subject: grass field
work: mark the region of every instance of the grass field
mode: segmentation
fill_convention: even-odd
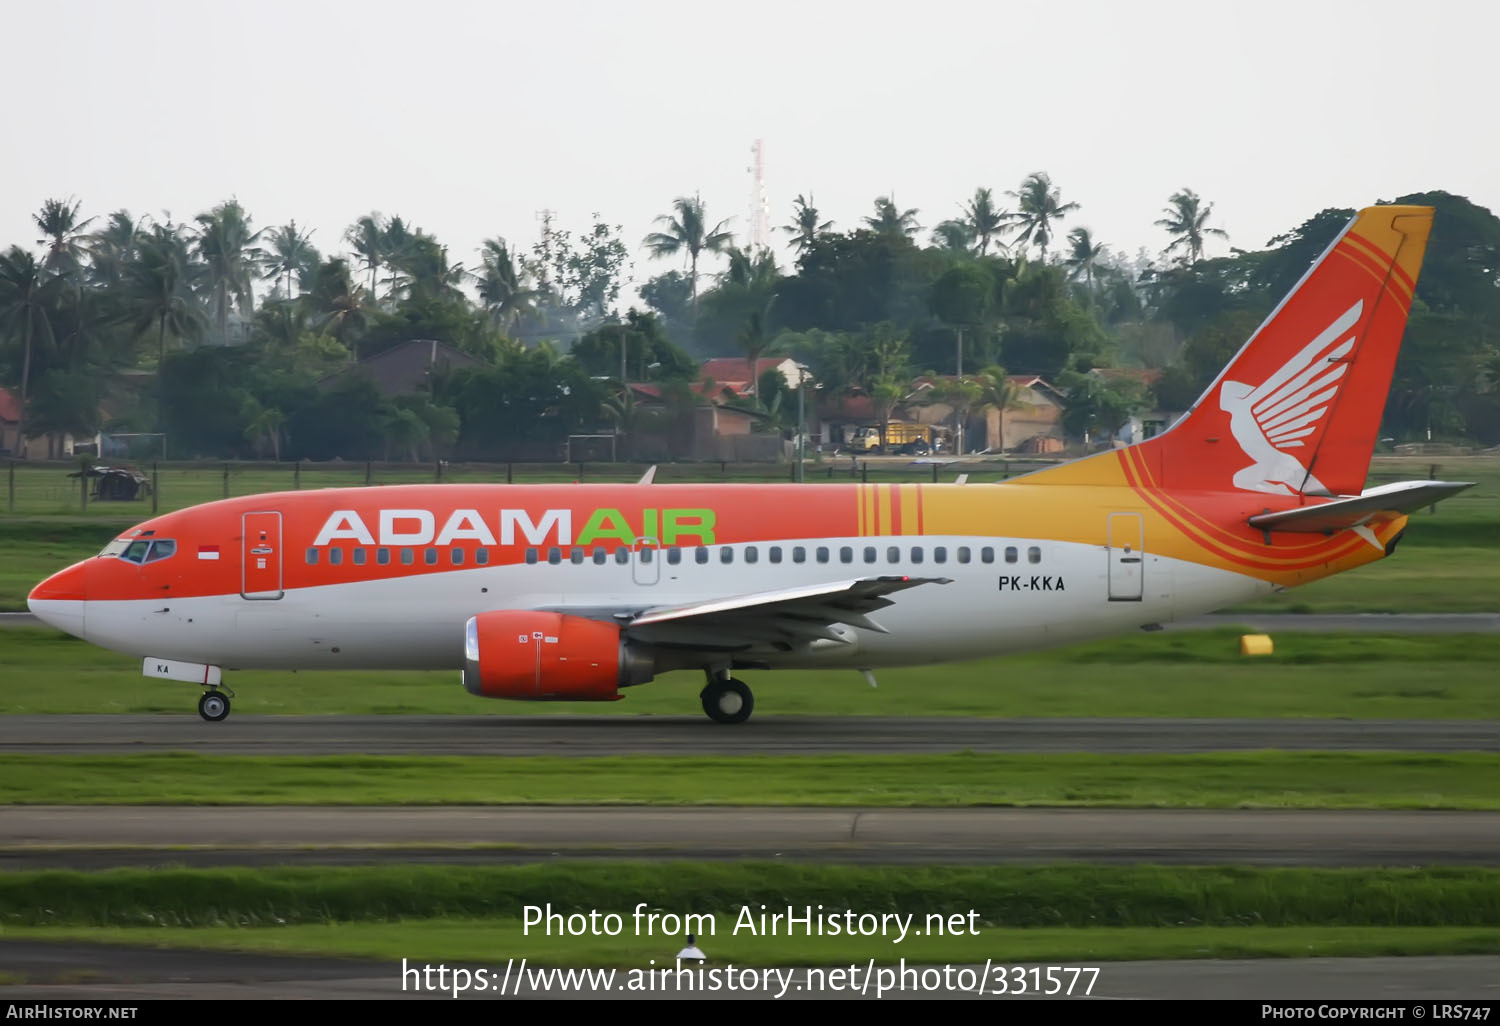
[[[299,924],[401,922],[412,919],[520,919],[525,905],[549,903],[556,912],[631,912],[639,902],[651,910],[733,916],[745,905],[808,905],[865,912],[976,913],[974,925],[1016,928],[1230,926],[1500,927],[1500,868],[1379,868],[1345,869],[1058,865],[1039,866],[881,866],[759,862],[623,862],[549,863],[520,866],[442,866],[418,865],[189,869],[44,870],[0,873],[0,922],[8,926],[278,926]]]
[[[349,805],[575,805],[927,807],[990,806],[1324,809],[1343,808],[1500,810],[1500,755],[1489,753],[1435,754],[1262,752],[1204,755],[970,754],[855,756],[610,757],[606,758],[338,756],[292,757],[150,754],[115,756],[0,755],[0,804]]]
[[[1276,655],[1251,660],[1238,655],[1238,631],[1139,633],[1059,650],[949,666],[880,671],[875,690],[852,671],[792,671],[747,673],[760,714],[1043,717],[1058,716],[1444,718],[1495,718],[1500,710],[1500,635],[1321,635],[1289,632],[1276,638]],[[478,699],[463,691],[454,672],[367,671],[286,672],[248,671],[229,674],[236,715],[254,714],[671,715],[698,715],[702,675],[680,672],[626,692],[625,701],[597,703],[527,703]],[[0,629],[0,663],[6,670],[0,692],[0,713],[196,713],[197,687],[140,677],[140,660],[106,651],[46,628]]]
[[[1500,953],[1500,927],[1402,927],[1336,926],[981,928],[976,935],[911,937],[897,945],[888,938],[765,937],[734,936],[727,921],[722,936],[698,939],[713,966],[810,966],[887,965],[905,957],[908,965],[1044,964],[1078,966],[1117,960],[1412,956],[1446,956]],[[616,937],[547,938],[525,935],[521,919],[410,920],[395,924],[312,924],[276,927],[21,927],[0,925],[0,938],[121,944],[165,948],[191,948],[295,955],[362,957],[390,962],[393,980],[407,958],[415,966],[462,963],[479,964],[495,975],[487,987],[496,989],[509,961],[527,958],[530,965],[632,969],[671,966],[682,938],[620,936]],[[1075,985],[1081,994],[1090,977],[1085,973]]]

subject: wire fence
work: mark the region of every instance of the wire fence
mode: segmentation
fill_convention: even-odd
[[[362,462],[160,462],[129,465],[131,487],[122,475],[112,478],[81,475],[79,463],[11,461],[7,467],[5,512],[25,515],[68,514],[140,516],[179,509],[224,498],[295,490],[425,483],[626,483],[640,480],[651,464],[611,462],[541,463],[503,463],[441,462],[434,464]],[[802,482],[953,482],[963,475],[975,483],[999,481],[1058,463],[1054,460],[848,458],[808,461],[800,471]],[[796,464],[702,462],[657,464],[653,479],[657,483],[741,483],[798,481]]]

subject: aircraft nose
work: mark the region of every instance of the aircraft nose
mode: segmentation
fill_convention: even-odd
[[[45,623],[78,637],[83,637],[85,624],[86,585],[90,561],[86,560],[69,567],[48,578],[35,587],[28,597],[28,606],[32,613]]]

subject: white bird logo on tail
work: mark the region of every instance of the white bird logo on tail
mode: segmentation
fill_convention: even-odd
[[[1290,450],[1305,446],[1303,439],[1315,432],[1338,392],[1350,363],[1345,359],[1356,343],[1353,335],[1339,341],[1358,321],[1364,304],[1361,299],[1258,387],[1226,379],[1220,389],[1219,406],[1230,415],[1230,433],[1253,464],[1236,472],[1232,481],[1237,488],[1277,494],[1329,494],[1328,490]]]

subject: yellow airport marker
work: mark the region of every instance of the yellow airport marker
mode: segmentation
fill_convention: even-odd
[[[1244,656],[1260,656],[1273,654],[1273,643],[1270,635],[1260,634],[1247,634],[1240,637],[1240,654]]]

